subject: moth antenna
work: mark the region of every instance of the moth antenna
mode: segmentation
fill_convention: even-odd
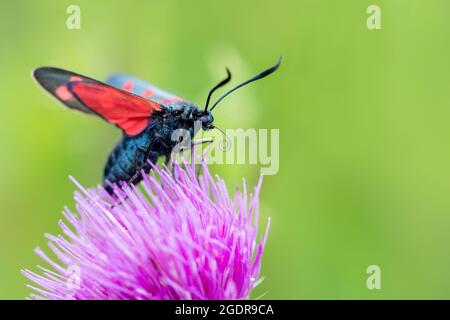
[[[282,60],[282,56],[280,56],[276,64],[273,66],[265,70],[248,80],[236,86],[232,89],[226,93],[214,103],[210,110],[211,112],[215,107],[215,106],[227,96],[231,93],[243,86],[244,86],[250,83],[263,78],[269,75],[275,71],[277,70],[280,65]]]
[[[211,89],[208,95],[205,106],[204,111],[206,113],[208,109],[208,104],[209,106],[210,99],[214,91],[228,83],[231,79],[231,73],[229,69],[227,68],[226,67],[227,77],[228,78],[226,78],[217,84],[216,86]]]

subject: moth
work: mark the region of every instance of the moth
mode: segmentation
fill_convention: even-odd
[[[123,134],[109,155],[104,168],[103,184],[108,193],[113,194],[112,184],[117,184],[123,181],[129,184],[137,184],[142,180],[141,171],[148,173],[151,168],[151,163],[156,163],[158,158],[165,156],[168,160],[174,148],[179,141],[173,139],[174,130],[180,129],[187,130],[192,140],[200,128],[207,131],[215,128],[212,111],[226,96],[245,85],[267,76],[277,70],[281,63],[281,56],[276,64],[251,78],[237,85],[223,95],[209,108],[210,99],[213,93],[231,80],[231,72],[226,68],[227,77],[210,90],[204,108],[159,88],[136,77],[125,74],[114,74],[105,83],[77,73],[54,67],[40,67],[33,71],[34,77],[41,86],[65,106],[89,114],[96,115],[121,129]],[[202,143],[211,141],[207,140],[192,143]]]

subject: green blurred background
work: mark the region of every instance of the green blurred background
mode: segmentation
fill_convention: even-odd
[[[265,298],[309,299],[386,298],[450,298],[450,107],[450,19],[450,2],[446,0],[270,1],[60,1],[1,1],[0,8],[0,106],[0,298],[21,299],[29,293],[19,269],[40,264],[32,249],[38,245],[45,247],[44,232],[58,233],[57,222],[65,205],[73,207],[72,194],[76,187],[68,180],[69,173],[87,187],[99,183],[106,156],[119,136],[119,131],[97,119],[66,110],[41,91],[30,77],[32,68],[44,65],[59,66],[100,79],[117,70],[132,73],[202,105],[208,89],[223,76],[225,65],[230,67],[237,82],[272,64],[281,52],[284,56],[282,68],[274,75],[227,98],[215,112],[216,123],[225,128],[280,128],[280,172],[275,176],[266,176],[261,196],[263,219],[272,216],[272,226],[262,271],[266,279],[253,296],[267,292]],[[258,180],[259,166],[226,165],[213,168],[227,180],[230,190],[244,175],[252,186]],[[382,13],[382,29],[369,31],[366,26],[367,6],[378,3]],[[66,9],[71,3],[81,6],[81,30],[68,30]],[[373,263],[381,267],[381,290],[368,290],[366,268]]]

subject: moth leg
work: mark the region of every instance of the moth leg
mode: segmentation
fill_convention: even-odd
[[[214,137],[210,137],[206,138],[203,138],[199,140],[193,141],[191,143],[190,147],[191,149],[197,145],[208,143],[212,143],[214,141]],[[181,152],[188,149],[188,147],[182,147],[184,146],[180,147],[179,152]]]
[[[127,187],[134,183],[141,173],[142,167],[143,169],[144,164],[143,164],[141,164],[136,172],[127,182]],[[146,148],[141,147],[143,146],[138,146],[137,149],[137,151],[139,151],[143,153],[144,157],[144,163],[148,157],[151,151],[152,144],[148,144],[150,145]],[[135,160],[135,166],[137,166],[137,162],[138,158],[136,155]]]
[[[214,137],[207,137],[209,138],[204,138],[196,141],[192,141],[191,146],[192,152],[194,155],[194,149],[196,145],[204,144],[208,143],[209,144],[205,149],[202,154],[201,159],[203,160],[208,150],[211,145],[210,142],[211,144],[214,140]],[[194,168],[194,170],[196,170],[196,176],[197,180],[199,179],[200,171],[200,169],[197,170],[196,169],[197,165],[195,165]]]
[[[214,137],[210,137],[206,138],[203,138],[199,140],[193,141],[192,140],[190,146],[182,146],[177,150],[172,152],[178,153],[181,153],[186,150],[190,148],[191,149],[191,153],[194,157],[194,147],[198,145],[209,143],[211,143],[214,141]],[[172,164],[172,153],[166,155],[166,166],[170,168]],[[174,179],[176,180],[176,176],[174,171],[173,173],[172,171]],[[202,155],[202,159],[204,157],[205,151]],[[194,158],[190,159],[194,162],[195,160]],[[198,178],[198,173],[197,176]]]
[[[129,186],[136,181],[136,179],[140,176],[142,168],[143,168],[145,163],[150,155],[151,151],[156,143],[159,143],[164,147],[168,148],[167,144],[164,141],[160,135],[155,135],[155,137],[151,143],[149,144],[147,148],[143,148],[142,146],[138,146],[136,149],[144,154],[144,161],[142,165],[140,165],[137,171],[127,183],[127,186]],[[135,160],[136,162],[137,160],[137,156]]]
[[[193,141],[192,141],[191,145],[192,147],[196,145],[208,143],[212,143],[214,141],[214,137],[207,137],[209,138],[204,138],[199,140]]]
[[[152,144],[148,144],[150,145],[146,148],[145,148],[141,146],[137,146],[137,151],[139,151],[143,153],[144,155],[144,164],[145,162],[145,161],[148,157],[150,155]],[[127,182],[126,186],[128,187],[135,182],[137,178],[138,178],[143,167],[143,164],[142,164],[136,172]],[[112,205],[111,208],[112,209],[116,207],[116,205],[122,204],[120,203],[123,201],[119,201],[119,203],[115,204]],[[136,155],[135,162],[135,166],[137,166],[137,157]],[[128,195],[125,195],[124,200],[128,199]]]
[[[203,138],[199,140],[193,141],[191,143],[189,147],[192,151],[196,145],[206,144],[207,143],[211,143],[214,141],[214,137],[209,137],[207,138]],[[181,146],[177,152],[181,152],[180,153],[188,149],[188,147],[185,147]],[[170,164],[171,162],[171,157],[166,157],[166,164]],[[202,158],[203,158],[205,153],[206,152],[202,153]],[[206,149],[205,151],[207,151]]]

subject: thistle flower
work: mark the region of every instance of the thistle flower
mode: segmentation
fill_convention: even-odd
[[[34,292],[29,297],[33,299],[246,299],[258,282],[262,256],[267,237],[270,221],[268,222],[264,237],[258,235],[258,196],[261,185],[261,179],[248,201],[245,182],[242,191],[236,190],[234,199],[230,199],[224,181],[217,177],[213,178],[203,162],[203,174],[197,179],[194,168],[185,164],[183,168],[175,163],[172,173],[166,168],[155,168],[150,175],[144,175],[141,189],[132,186],[120,188],[114,187],[119,200],[113,199],[102,187],[88,191],[73,180],[81,192],[74,193],[78,214],[73,213],[67,208],[62,212],[67,222],[59,221],[59,225],[64,235],[46,235],[54,258],[50,257],[39,248],[34,251],[49,264],[51,268],[39,266],[40,274],[24,269],[23,274],[36,284],[28,285]]]

